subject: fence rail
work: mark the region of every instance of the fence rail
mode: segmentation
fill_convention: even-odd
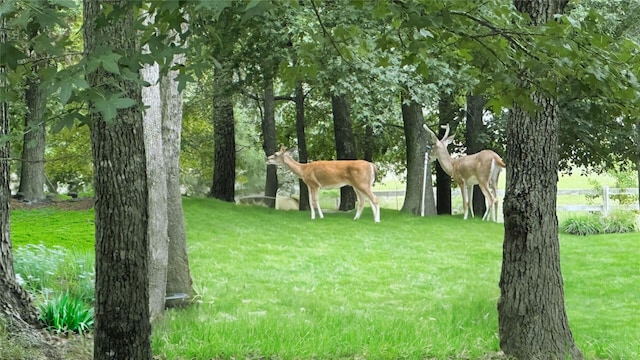
[[[604,187],[600,193],[594,189],[562,189],[557,192],[558,197],[563,196],[579,195],[597,197],[599,203],[589,204],[561,204],[557,206],[557,210],[568,211],[579,211],[600,212],[605,215],[614,210],[620,210],[639,211],[640,207],[638,203],[638,189],[625,189]],[[393,190],[385,191],[373,191],[379,197],[393,198],[404,197],[406,191],[402,190]],[[636,197],[634,203],[630,204],[619,204],[613,197],[619,195],[627,195]],[[460,188],[452,189],[452,197],[461,197]],[[504,190],[498,190],[498,196],[501,201],[504,196]]]

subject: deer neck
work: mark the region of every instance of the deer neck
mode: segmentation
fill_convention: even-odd
[[[285,165],[296,175],[300,178],[302,178],[302,171],[304,164],[302,164],[298,162],[290,156],[291,155],[286,154],[283,159]]]
[[[453,178],[454,166],[452,157],[450,155],[446,149],[446,148],[441,149],[441,148],[436,149],[437,154],[437,158],[442,168],[449,176]]]

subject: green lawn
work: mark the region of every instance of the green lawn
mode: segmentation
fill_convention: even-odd
[[[154,325],[152,340],[154,355],[159,359],[478,359],[499,350],[496,308],[503,236],[503,225],[475,220],[463,221],[460,216],[416,217],[383,208],[381,224],[374,224],[370,208],[366,208],[360,220],[352,221],[353,213],[326,213],[324,219],[310,220],[308,212],[282,212],[260,207],[238,206],[213,200],[188,198],[184,200],[191,271],[199,298],[198,305],[180,311],[168,311],[166,317]],[[638,233],[580,237],[561,235],[562,267],[565,283],[566,306],[573,334],[588,359],[639,359],[640,327],[640,285]],[[12,210],[12,234],[14,246],[32,242],[84,248],[93,241],[93,211]]]
[[[205,199],[186,199],[185,205],[191,265],[196,288],[201,296],[199,305],[184,311],[170,311],[164,321],[156,325],[153,337],[154,352],[163,359],[258,358],[305,359],[373,359],[478,358],[498,350],[496,307],[503,235],[503,225],[453,217],[421,218],[383,209],[382,223],[375,225],[368,207],[360,221],[352,221],[353,214],[329,213],[321,220],[310,221],[308,212],[279,212],[268,209],[232,205]],[[640,356],[636,345],[640,339],[639,308],[638,233],[632,234],[585,237],[561,236],[567,309],[575,338],[589,359],[630,359]]]

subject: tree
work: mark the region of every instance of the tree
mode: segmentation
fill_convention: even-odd
[[[96,285],[95,300],[94,359],[151,359],[149,309],[148,247],[147,227],[148,221],[148,199],[142,109],[133,105],[141,103],[141,89],[138,83],[139,44],[137,40],[134,14],[128,1],[96,1],[84,0],[84,38],[87,67],[92,70],[86,76],[95,96],[91,104],[91,134],[95,179]],[[108,99],[106,103],[99,98]]]
[[[485,128],[483,121],[484,105],[486,101],[482,95],[472,95],[470,94],[466,96],[466,127],[465,138],[467,150],[467,155],[474,154],[485,149],[485,147],[481,140],[485,132]],[[482,214],[485,212],[486,208],[484,197],[479,187],[474,187],[473,192],[473,201],[471,205],[474,212],[474,214]]]
[[[160,73],[159,64],[144,65],[140,71],[141,78],[150,85],[143,87],[141,95],[145,108],[143,119],[145,154],[146,154],[146,173],[148,192],[148,227],[147,234],[149,241],[149,311],[151,321],[164,313],[167,278],[168,252],[169,240],[168,236],[167,191],[167,180],[162,132],[162,101],[159,81]],[[152,16],[148,14],[146,24],[153,23]],[[148,52],[147,45],[144,52]]]
[[[177,294],[184,294],[191,300],[195,294],[189,264],[187,248],[180,178],[180,155],[181,133],[183,113],[183,93],[180,89],[178,77],[182,73],[177,69],[183,69],[186,62],[186,54],[178,53],[173,55],[172,59],[169,63],[169,72],[160,79],[160,92],[162,107],[162,137],[167,186],[167,232],[169,241],[166,292],[170,295]],[[187,41],[184,37],[188,27],[186,21],[180,24],[181,33],[173,32],[175,38],[170,42],[178,48],[187,48]],[[189,304],[176,302],[175,305]]]
[[[214,146],[214,161],[213,182],[211,187],[210,196],[224,201],[235,202],[235,178],[236,156],[234,106],[231,89],[232,79],[232,71],[229,59],[221,58],[220,61],[222,65],[216,69],[214,77],[215,91],[213,102]]]
[[[424,134],[423,129],[424,119],[422,113],[422,106],[413,101],[402,101],[402,115],[404,126],[406,145],[407,173],[407,181],[405,195],[405,199],[401,211],[416,215],[420,215],[423,209],[425,215],[436,215],[435,201],[432,187],[431,174],[431,168],[430,164],[424,164],[424,157],[427,145],[427,138]],[[425,166],[427,166],[426,172],[428,179],[424,180]],[[423,195],[424,190],[424,204],[422,201]]]
[[[438,214],[452,214],[451,195],[451,178],[443,169],[439,161],[435,164],[436,170],[436,184],[437,188],[436,197],[436,206]],[[443,138],[445,129],[442,128],[443,125],[450,126],[452,134],[455,133],[455,124],[454,124],[456,112],[455,103],[453,95],[441,92],[438,105],[439,125],[438,139]]]
[[[356,160],[355,140],[351,123],[349,104],[345,95],[333,95],[331,99],[333,114],[334,133],[336,146],[337,160]],[[354,189],[350,186],[342,186],[339,193],[341,193],[339,210],[344,211],[354,210],[355,206],[356,196]]]
[[[561,274],[556,203],[558,172],[558,108],[555,100],[542,92],[536,91],[527,79],[522,78],[520,85],[530,93],[529,97],[536,107],[533,111],[525,110],[519,103],[514,105],[507,130],[507,187],[504,201],[505,227],[502,268],[500,282],[501,295],[498,303],[500,346],[506,355],[521,359],[582,359],[582,353],[575,344],[568,322],[564,301],[563,279]],[[518,10],[528,14],[534,24],[543,24],[562,12],[566,2],[562,0],[543,0],[539,1],[515,0],[515,4]]]

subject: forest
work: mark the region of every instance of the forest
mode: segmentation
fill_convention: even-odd
[[[277,194],[298,195],[300,210],[310,210],[307,186],[290,173],[264,161],[283,146],[296,149],[294,156],[301,164],[321,160],[365,160],[376,164],[379,179],[386,174],[401,174],[406,194],[400,212],[412,215],[451,214],[451,176],[441,157],[429,163],[423,160],[437,141],[452,135],[448,152],[469,155],[491,149],[504,160],[507,181],[504,200],[504,248],[498,307],[501,351],[514,358],[583,358],[567,324],[559,259],[558,228],[555,205],[559,172],[640,171],[639,68],[640,4],[637,0],[543,0],[485,1],[355,0],[138,1],[10,0],[0,3],[0,124],[2,235],[0,246],[0,290],[17,289],[12,264],[9,203],[12,199],[33,204],[66,197],[93,197],[95,210],[96,290],[95,358],[151,358],[149,340],[153,321],[164,312],[165,294],[192,294],[181,201],[183,196],[206,196],[231,203],[243,195],[260,194],[266,207],[274,207]],[[0,304],[15,321],[35,325],[33,311],[18,290],[0,296]],[[351,211],[356,207],[357,193],[347,186],[340,189],[340,211]],[[477,216],[487,207],[478,188],[472,204]],[[535,294],[543,286],[544,300]],[[136,334],[134,341],[122,334]]]

